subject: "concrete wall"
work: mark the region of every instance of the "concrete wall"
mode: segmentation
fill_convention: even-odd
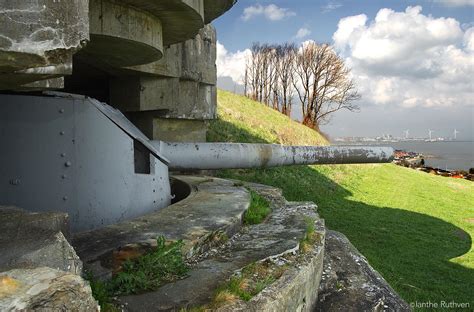
[[[67,92],[87,95],[108,103],[129,114],[133,120],[138,120],[137,125],[155,139],[162,137],[202,141],[205,137],[200,130],[198,135],[192,135],[195,131],[191,129],[189,134],[174,136],[170,129],[180,128],[181,134],[188,125],[200,124],[200,128],[206,127],[206,120],[215,118],[216,104],[216,31],[209,23],[233,6],[235,0],[85,0],[57,1],[53,0],[21,1],[0,0],[0,90],[35,91],[50,89],[62,89]],[[162,126],[163,119],[173,120]],[[182,126],[176,126],[183,120]]]
[[[213,26],[208,23],[194,38],[178,44],[172,45],[164,50],[164,57],[158,61],[144,65],[129,67],[121,71],[120,76],[110,80],[110,104],[132,115],[141,112],[140,116],[131,119],[151,138],[174,141],[205,141],[207,125],[206,120],[216,118],[217,97],[216,92],[216,32]]]

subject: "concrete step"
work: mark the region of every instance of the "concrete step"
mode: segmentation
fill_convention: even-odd
[[[126,311],[178,311],[202,306],[208,304],[207,308],[214,310],[235,311],[311,311],[314,307],[322,271],[325,229],[323,221],[317,216],[315,203],[305,203],[288,202],[282,197],[280,189],[256,184],[245,184],[271,202],[272,213],[263,223],[244,227],[225,243],[197,256],[188,277],[165,285],[156,291],[142,294],[121,297],[119,300]],[[231,277],[240,274],[244,268],[257,263],[267,270],[282,271],[281,276],[249,301],[237,300],[222,303],[214,307],[212,301],[217,289]],[[308,221],[314,228],[314,235],[318,238],[309,249],[304,252],[300,249],[300,243],[308,231]]]

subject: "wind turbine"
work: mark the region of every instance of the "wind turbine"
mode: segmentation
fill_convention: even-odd
[[[428,132],[429,130],[429,139],[431,142],[432,138],[432,134],[434,131],[429,129]]]
[[[458,129],[454,129],[454,140],[458,139],[457,138],[457,134],[460,132],[456,130]]]
[[[404,131],[405,135],[405,139],[408,139],[409,133],[409,129],[408,129]]]

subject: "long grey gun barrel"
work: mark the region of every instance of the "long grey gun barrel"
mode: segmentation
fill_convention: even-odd
[[[390,147],[372,146],[368,147],[360,146],[285,146],[273,144],[220,143],[171,143],[159,141],[150,141],[164,157],[170,160],[169,169],[174,170],[194,170],[244,168],[261,168],[290,165],[331,164],[380,163],[391,162],[394,150]]]

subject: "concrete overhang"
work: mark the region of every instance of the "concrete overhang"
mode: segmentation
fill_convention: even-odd
[[[205,19],[204,20],[206,24],[207,24],[211,22],[215,19],[219,17],[231,8],[238,1],[236,0],[204,0],[204,15]]]

